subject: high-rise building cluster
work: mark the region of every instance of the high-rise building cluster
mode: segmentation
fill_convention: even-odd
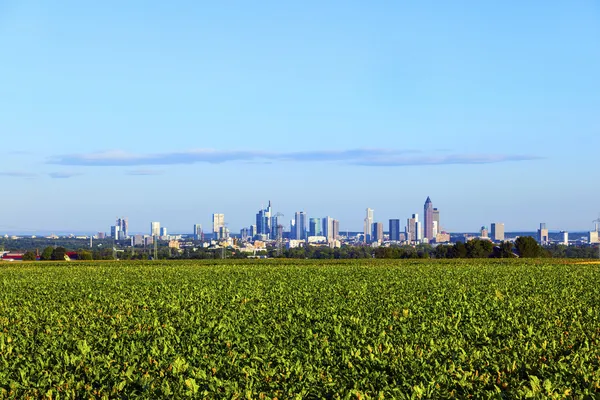
[[[430,197],[427,197],[424,206],[423,220],[420,220],[418,213],[414,213],[406,221],[404,231],[401,230],[401,226],[400,219],[390,219],[388,225],[388,240],[391,242],[405,242],[413,244],[420,243],[446,242],[450,240],[449,235],[442,231],[440,223],[440,213],[438,209],[434,208]],[[364,221],[363,234],[363,243],[380,244],[385,240],[383,230],[383,223],[374,222],[374,210],[367,207]]]

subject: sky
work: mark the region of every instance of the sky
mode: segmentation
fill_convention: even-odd
[[[297,210],[314,217],[331,216],[340,220],[340,230],[361,231],[366,207],[374,208],[375,222],[422,213],[427,195],[440,210],[441,225],[448,231],[474,231],[493,222],[504,222],[508,231],[535,230],[542,221],[552,230],[587,230],[599,215],[600,89],[600,4],[597,0],[545,1],[343,1],[150,1],[0,0],[0,233],[109,231],[116,217],[129,217],[131,232],[149,232],[151,221],[159,221],[172,232],[191,233],[195,222],[210,230],[211,213],[223,213],[233,233],[255,222],[255,213],[269,202],[289,220]]]

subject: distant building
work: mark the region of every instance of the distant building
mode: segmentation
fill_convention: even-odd
[[[307,215],[303,212],[296,212],[295,215],[295,221],[294,226],[295,232],[294,239],[299,240],[305,240],[307,236],[306,223]]]
[[[97,239],[105,239],[106,235],[104,232],[98,232],[96,236],[97,236]]]
[[[436,243],[445,243],[450,242],[450,234],[449,234],[445,232],[441,232],[436,235]]]
[[[126,218],[120,218],[116,220],[116,224],[119,228],[119,234],[118,239],[120,240],[124,240],[128,238],[129,238],[128,223],[128,219]]]
[[[383,233],[383,223],[379,222],[377,222],[373,224],[372,238],[373,240],[371,241],[380,243],[384,241]]]
[[[249,228],[249,235],[252,239],[253,238],[257,235],[257,226],[255,225],[251,225]]]
[[[413,217],[407,219],[407,222],[405,230],[406,232],[406,240],[411,243],[416,242],[417,238],[416,231],[416,221],[413,214]]]
[[[483,226],[482,225],[480,232],[480,237],[483,238],[488,238],[488,231],[487,227]]]
[[[118,226],[111,226],[111,237],[115,240],[119,240],[120,238],[120,227]]]
[[[569,244],[569,236],[568,232],[564,231],[562,232],[561,233],[563,238],[562,240],[562,244],[566,246],[570,245]]]
[[[440,211],[437,209],[439,208],[433,208],[433,221],[435,225],[437,222],[437,231],[439,234],[442,230],[442,228],[440,224]]]
[[[491,223],[491,239],[495,242],[501,242],[505,240],[505,232],[504,223]]]
[[[400,220],[398,219],[390,219],[389,222],[389,240],[392,241],[400,241]]]
[[[199,241],[203,240],[203,232],[202,225],[200,224],[194,224],[193,229],[193,237],[195,241]]]
[[[272,225],[273,221],[272,220],[272,210],[271,203],[269,200],[268,207],[259,211],[256,215],[256,219],[257,235],[266,235],[267,239],[271,237]]]
[[[168,242],[168,246],[169,248],[180,249],[180,242],[176,240],[171,240]]]
[[[221,226],[220,225],[219,230],[216,234],[217,236],[215,237],[219,240],[222,240],[230,238],[229,237],[229,231],[225,226]]]
[[[368,244],[371,240],[372,229],[373,221],[374,210],[367,207],[366,212],[366,216],[364,220],[364,227],[363,231],[364,235],[364,242]]]
[[[314,237],[319,236],[323,236],[324,235],[324,231],[323,227],[324,223],[321,218],[310,218],[309,221],[309,236],[313,236]]]
[[[340,224],[339,220],[333,219],[332,223],[333,229],[332,241],[338,242],[338,240],[340,236]]]
[[[538,242],[542,245],[547,245],[549,242],[549,235],[548,230],[545,223],[540,223],[540,227],[538,230]]]
[[[145,244],[144,241],[144,236],[139,234],[138,234],[136,235],[135,235],[131,238],[133,247],[134,246],[142,246]]]
[[[168,236],[168,232],[166,227],[161,227],[160,230],[160,237],[165,238]]]
[[[414,226],[415,241],[420,242],[423,240],[423,226],[421,221],[419,221],[419,215],[417,214],[413,214],[412,217],[413,218],[415,227]]]
[[[160,222],[151,222],[151,231],[150,235],[154,237],[155,235],[156,237],[160,236]]]
[[[213,214],[213,238],[218,237],[219,235],[220,228],[225,226],[225,221],[224,214]]]
[[[433,230],[434,226],[433,210],[434,211],[431,199],[428,196],[424,205],[424,238],[428,239],[428,241],[432,241],[434,238]]]
[[[597,231],[592,231],[588,233],[588,242],[589,244],[593,244],[600,243],[599,236],[599,232]]]

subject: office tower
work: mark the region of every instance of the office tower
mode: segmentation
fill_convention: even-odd
[[[569,244],[569,235],[567,231],[562,231],[564,232],[561,232],[563,237],[562,244],[566,246],[570,245]]]
[[[151,222],[151,237],[160,236],[160,222]]]
[[[305,240],[307,236],[306,233],[306,214],[303,212],[296,212],[295,215],[295,222],[294,226],[295,232],[295,239],[298,240]]]
[[[392,241],[400,241],[400,220],[398,219],[390,219],[389,222],[389,240]]]
[[[438,222],[434,220],[433,223],[433,232],[434,240],[439,232],[438,223]]]
[[[143,246],[144,244],[144,236],[139,234],[132,236],[133,246]]]
[[[339,220],[333,219],[332,222],[333,229],[333,233],[331,237],[331,240],[329,240],[329,236],[328,239],[328,241],[339,240],[337,239],[340,237],[339,230],[340,232],[339,223],[340,225]]]
[[[127,218],[118,218],[116,221],[116,226],[119,227],[119,234],[118,238],[121,240],[127,239],[129,237],[128,226],[128,222]]]
[[[415,229],[416,239],[418,242],[422,242],[424,237],[423,234],[423,223],[420,221],[416,220],[415,225]]]
[[[414,242],[417,240],[417,236],[415,230],[416,225],[416,221],[414,217],[413,218],[409,218],[407,219],[406,232],[406,240],[409,242]]]
[[[545,223],[540,223],[540,227],[538,230],[538,242],[542,245],[547,245],[549,241],[549,237],[548,230]]]
[[[242,228],[240,231],[240,237],[243,242],[248,241],[249,237],[249,229],[247,228]]]
[[[483,238],[488,238],[488,231],[487,227],[483,226],[482,225],[480,232],[480,237]]]
[[[379,243],[383,242],[383,223],[379,222],[377,222],[373,224],[373,229],[372,234],[373,242],[377,242]]]
[[[291,219],[293,220],[290,220],[290,239],[296,239],[296,234],[295,223],[296,223],[295,219]]]
[[[271,235],[271,232],[273,228],[272,211],[271,202],[269,201],[267,208],[261,210],[257,213],[256,218],[257,234],[262,235],[266,235],[268,239]]]
[[[115,240],[119,240],[120,238],[120,227],[118,226],[111,226],[111,237]]]
[[[194,240],[199,241],[203,240],[203,234],[202,225],[200,224],[194,224],[193,230],[193,234]]]
[[[339,222],[331,217],[328,216],[322,219],[322,235],[327,238],[327,242],[331,242],[335,240],[339,237]],[[336,222],[337,224],[337,232],[336,229]]]
[[[220,240],[229,238],[229,230],[223,225],[224,226],[220,226],[218,231],[217,234],[217,239]]]
[[[433,232],[433,225],[434,220],[433,215],[433,206],[430,197],[427,197],[426,201],[424,205],[424,236],[428,241],[432,241],[434,237]]]
[[[225,226],[224,214],[213,214],[213,238],[218,238],[219,236],[220,228]]]
[[[371,239],[373,220],[373,216],[374,210],[367,207],[366,212],[366,217],[364,220],[364,227],[363,231],[364,235],[364,242],[368,243],[372,240]]]
[[[251,225],[249,230],[249,234],[250,238],[254,238],[257,234],[257,226],[255,225]]]
[[[166,227],[161,227],[160,230],[160,237],[164,237],[168,236],[167,229]]]
[[[437,223],[438,234],[439,233],[442,231],[442,228],[440,224],[440,211],[437,209],[439,208],[433,208],[433,219],[434,223]]]
[[[495,242],[500,242],[504,241],[505,237],[505,232],[504,223],[492,223],[491,226],[491,239]]]
[[[323,223],[321,218],[310,218],[309,221],[309,236],[323,236]]]

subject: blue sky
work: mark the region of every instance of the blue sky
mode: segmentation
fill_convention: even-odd
[[[212,212],[224,212],[233,232],[254,222],[254,213],[269,200],[288,219],[300,209],[315,217],[329,215],[341,221],[341,230],[361,230],[366,206],[375,209],[375,221],[406,217],[421,210],[428,194],[441,212],[442,225],[450,231],[473,231],[494,221],[505,222],[507,230],[533,230],[544,220],[550,229],[589,229],[599,212],[598,155],[600,146],[600,4],[596,1],[431,1],[409,2],[308,1],[300,2],[106,1],[100,2],[25,0],[0,1],[0,180],[3,187],[0,232],[55,231],[108,231],[116,216],[128,216],[133,231],[148,231],[150,221],[159,220],[172,231],[189,232],[195,222],[208,227]]]

